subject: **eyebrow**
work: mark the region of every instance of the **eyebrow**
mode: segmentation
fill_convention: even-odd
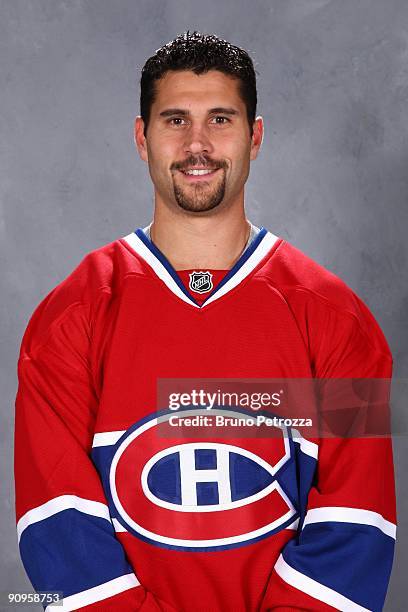
[[[175,115],[185,117],[192,116],[189,110],[177,108],[169,108],[171,109],[166,109],[160,113],[160,117],[169,117]],[[237,110],[231,107],[216,107],[209,110],[207,114],[223,114],[232,116],[240,114]]]

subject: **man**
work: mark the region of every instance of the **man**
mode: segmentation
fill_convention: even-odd
[[[154,187],[155,205],[152,224],[89,254],[72,274],[46,297],[32,316],[21,346],[16,419],[16,497],[19,543],[23,563],[36,591],[63,591],[63,609],[170,611],[341,610],[382,610],[391,569],[395,536],[395,501],[391,441],[385,437],[363,439],[332,437],[314,439],[288,431],[286,437],[221,439],[198,434],[191,438],[161,435],[157,428],[177,413],[157,399],[161,379],[304,379],[391,378],[392,358],[384,336],[364,303],[340,280],[280,238],[246,220],[243,189],[262,142],[263,122],[256,114],[256,80],[252,62],[246,52],[214,36],[186,32],[156,52],[143,67],[141,82],[141,116],[135,120],[135,141],[141,158],[147,162]]]

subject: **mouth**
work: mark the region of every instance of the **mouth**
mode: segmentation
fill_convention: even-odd
[[[179,173],[183,175],[184,179],[190,182],[203,181],[207,181],[211,180],[220,169],[221,168],[188,168],[184,170],[179,170]]]

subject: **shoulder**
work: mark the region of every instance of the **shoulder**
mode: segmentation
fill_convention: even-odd
[[[265,267],[264,272],[268,277],[280,290],[286,294],[290,292],[306,292],[328,302],[333,307],[337,307],[342,310],[349,310],[355,312],[356,304],[356,296],[343,280],[315,261],[300,250],[285,240],[281,240],[272,256]]]
[[[343,336],[357,333],[364,336],[373,348],[388,355],[390,351],[387,342],[379,325],[366,303],[338,276],[315,261],[300,250],[285,240],[280,240],[273,254],[267,261],[261,272],[281,295],[300,323],[307,327],[310,333],[324,333],[330,329],[334,329]]]
[[[47,343],[49,338],[55,331],[63,328],[68,339],[74,339],[78,334],[82,338],[89,337],[95,322],[120,290],[122,282],[128,274],[145,274],[146,270],[141,260],[136,257],[127,247],[123,239],[118,239],[87,253],[73,271],[46,295],[33,312],[23,338],[22,346],[26,351],[30,352]]]

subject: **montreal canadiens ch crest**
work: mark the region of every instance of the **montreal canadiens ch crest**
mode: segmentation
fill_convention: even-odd
[[[174,411],[159,415],[155,414],[135,424],[119,440],[115,446],[109,472],[109,495],[114,507],[114,516],[125,530],[146,541],[159,546],[193,551],[222,549],[245,545],[287,527],[297,519],[296,509],[281,485],[277,476],[291,458],[289,438],[284,436],[271,438],[207,439],[187,438],[171,439],[158,434],[159,425],[174,416]],[[182,416],[197,415],[197,410],[185,410]],[[228,416],[242,416],[242,413],[228,410]]]

